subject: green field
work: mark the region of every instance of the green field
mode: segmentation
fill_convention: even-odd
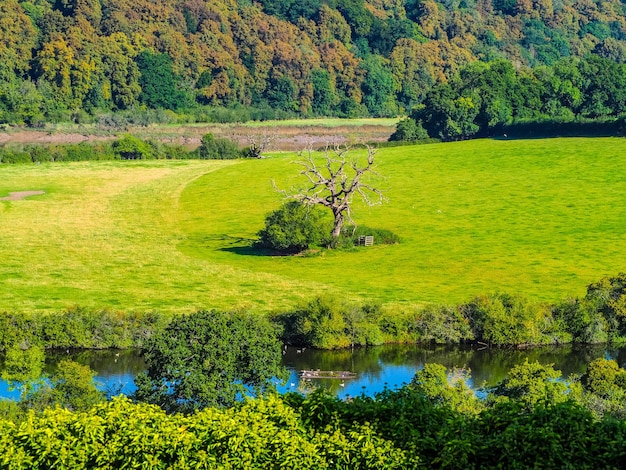
[[[272,178],[281,189],[299,184],[294,154],[277,154],[267,159],[230,162],[201,161],[105,162],[0,166],[0,198],[12,191],[43,190],[46,194],[17,201],[0,201],[0,310],[53,311],[76,305],[127,310],[189,311],[201,308],[251,308],[265,311],[286,308],[319,294],[330,293],[349,299],[404,305],[426,302],[458,304],[478,294],[500,291],[520,293],[536,300],[554,301],[583,294],[587,283],[626,270],[626,139],[550,139],[521,141],[486,140],[381,149],[377,155],[378,185],[386,190],[387,204],[377,207],[354,206],[355,220],[362,225],[393,230],[404,240],[401,244],[344,251],[325,251],[308,256],[286,257],[261,256],[248,246],[262,226],[264,214],[280,205],[281,199],[271,185]]]

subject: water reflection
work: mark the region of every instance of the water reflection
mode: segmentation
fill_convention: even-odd
[[[99,383],[99,387],[106,392],[108,396],[114,396],[122,393],[128,395],[135,391],[134,379],[137,374],[146,370],[145,363],[138,350],[112,350],[74,350],[52,351],[46,353],[46,361],[45,372],[49,374],[53,372],[59,361],[66,359],[88,366],[97,373],[95,380]]]
[[[290,370],[290,377],[286,384],[279,387],[279,391],[298,390],[305,392],[319,385],[343,398],[362,394],[372,395],[386,388],[397,388],[411,381],[415,373],[427,363],[440,363],[449,369],[456,368],[470,369],[471,374],[470,385],[476,388],[494,385],[503,380],[510,369],[526,360],[549,364],[562,372],[563,377],[584,373],[587,364],[598,357],[615,359],[622,368],[626,363],[626,348],[609,348],[604,345],[586,347],[574,346],[545,347],[520,350],[446,346],[427,347],[415,345],[389,345],[377,347],[334,351],[323,351],[307,349],[287,348],[283,357],[284,365]],[[61,359],[69,359],[88,366],[97,372],[96,380],[101,383],[101,388],[111,396],[119,393],[130,394],[135,390],[134,377],[145,369],[145,364],[138,351],[126,350],[78,351],[77,350],[47,352],[45,371],[50,374]],[[328,379],[300,380],[299,371],[318,369],[325,371],[349,371],[357,374],[356,379]],[[9,392],[5,383],[0,380],[0,396],[18,398],[18,394]]]
[[[417,371],[427,363],[440,363],[449,369],[462,368],[470,371],[471,375],[469,385],[476,388],[493,386],[504,379],[510,369],[526,360],[530,362],[537,361],[543,365],[551,364],[566,378],[574,374],[583,374],[587,364],[598,357],[608,357],[616,359],[622,367],[626,359],[626,349],[608,349],[604,345],[587,347],[573,346],[545,347],[525,349],[502,349],[450,346],[388,345],[379,347],[337,351],[297,350],[290,347],[284,357],[284,362],[291,372],[289,383],[280,390],[290,390],[297,389],[305,391],[315,385],[323,386],[342,398],[362,394],[372,395],[386,388],[397,388],[410,382]],[[324,379],[305,381],[301,381],[296,371],[310,369],[333,370],[340,371],[344,370],[357,373],[357,379],[351,380]]]

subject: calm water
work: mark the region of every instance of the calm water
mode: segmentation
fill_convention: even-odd
[[[391,345],[378,347],[336,351],[299,350],[289,347],[283,357],[285,366],[290,370],[290,377],[286,384],[278,388],[282,391],[293,390],[305,391],[314,384],[324,386],[342,398],[362,394],[372,395],[386,388],[397,388],[409,382],[417,371],[426,363],[438,363],[450,368],[465,368],[471,371],[470,385],[476,388],[493,385],[504,379],[511,368],[528,360],[548,364],[561,371],[564,377],[584,372],[587,364],[598,357],[615,359],[622,368],[626,365],[626,348],[611,349],[604,346],[582,347],[565,346],[536,348],[525,350],[447,347],[427,347],[411,345]],[[135,390],[133,378],[146,367],[137,351],[106,351],[66,351],[49,354],[46,368],[51,371],[60,359],[70,359],[89,366],[98,373],[96,379],[110,396],[121,393],[130,394]],[[350,371],[358,374],[355,379],[342,380],[332,379],[319,379],[308,382],[299,380],[298,370]],[[0,397],[18,398],[18,393],[9,391],[6,383],[0,381]]]

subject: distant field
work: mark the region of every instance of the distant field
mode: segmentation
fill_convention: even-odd
[[[272,137],[271,150],[300,150],[310,145],[317,147],[327,143],[380,142],[386,141],[395,130],[397,118],[370,118],[348,119],[333,118],[325,119],[296,119],[224,124],[211,123],[181,124],[159,124],[131,127],[125,130],[105,129],[94,124],[81,125],[75,124],[51,124],[44,130],[10,129],[4,132],[0,131],[0,144],[27,144],[36,143],[40,144],[71,143],[99,140],[111,140],[124,133],[130,133],[144,139],[149,139],[169,144],[178,144],[193,148],[199,145],[203,135],[211,133],[219,137],[225,137],[238,142],[242,146],[250,145],[250,137],[258,142],[267,137]]]
[[[474,295],[498,291],[517,292],[537,300],[554,301],[583,293],[587,283],[626,270],[626,139],[550,139],[521,141],[475,141],[382,149],[378,153],[379,186],[385,188],[389,203],[380,207],[355,207],[355,219],[363,225],[391,229],[404,239],[401,244],[295,257],[261,257],[248,247],[263,223],[264,214],[280,205],[281,200],[270,181],[285,189],[298,184],[295,154],[278,154],[263,160],[228,162],[102,162],[0,167],[0,198],[13,191],[42,190],[46,193],[15,201],[0,201],[0,310],[57,310],[74,305],[130,310],[188,311],[200,308],[250,308],[262,310],[284,309],[317,294],[330,293],[354,300],[403,305],[426,302],[456,303],[471,299]]]

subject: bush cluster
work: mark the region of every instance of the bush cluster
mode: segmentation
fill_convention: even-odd
[[[327,296],[313,299],[303,306],[292,311],[276,314],[273,319],[283,327],[283,338],[286,343],[322,349],[335,349],[353,346],[366,346],[390,343],[433,342],[440,343],[456,343],[473,338],[469,322],[458,309],[441,306],[428,306],[409,310],[393,309],[382,309],[379,305],[371,304],[359,305],[343,302],[333,297]]]
[[[32,144],[22,146],[12,145],[0,146],[0,164],[36,163],[51,162],[115,160],[188,159],[226,159],[247,158],[251,156],[248,148],[240,149],[236,142],[223,138],[215,138],[211,133],[203,136],[201,145],[196,150],[189,150],[181,145],[164,144],[151,140],[143,140],[128,133],[111,142],[96,142],[92,143],[36,145]]]
[[[209,133],[202,137],[200,146],[196,150],[194,154],[195,157],[201,159],[235,159],[245,157],[245,152],[239,149],[238,145],[234,141],[224,138],[216,138],[213,134]]]
[[[578,343],[583,344],[626,341],[626,274],[622,273],[616,276],[604,278],[588,287],[586,296],[552,305],[534,303],[518,295],[496,294],[479,296],[464,304],[449,306],[432,304],[406,308],[384,307],[374,304],[356,305],[331,296],[317,297],[295,309],[272,314],[270,318],[282,328],[282,340],[289,344],[325,349],[335,349],[356,346],[378,345],[388,343],[419,343],[456,344],[466,342],[478,342],[495,346],[509,346]],[[77,307],[58,313],[46,314],[0,313],[0,352],[16,344],[27,348],[32,345],[48,348],[142,348],[148,338],[168,325],[172,317],[156,312],[124,312],[105,310],[92,310]]]
[[[447,343],[478,342],[495,346],[510,346],[572,343],[587,344],[626,340],[626,273],[617,276],[604,278],[588,287],[586,295],[582,298],[569,300],[553,305],[532,302],[521,296],[502,293],[478,296],[466,303],[454,306],[433,305],[405,308],[383,308],[367,304],[359,306],[328,297],[319,297],[292,311],[279,313],[273,317],[284,327],[284,342],[317,348],[332,349],[356,345],[373,345],[385,343],[405,343],[420,342]]]
[[[171,317],[155,312],[125,312],[105,310],[91,310],[79,307],[75,307],[62,312],[46,314],[37,313],[33,314],[6,312],[0,314],[0,351],[5,351],[16,345],[26,349],[34,345],[48,349],[59,348],[81,348],[94,349],[117,348],[142,348],[147,340],[157,331],[162,330],[168,323]]]

